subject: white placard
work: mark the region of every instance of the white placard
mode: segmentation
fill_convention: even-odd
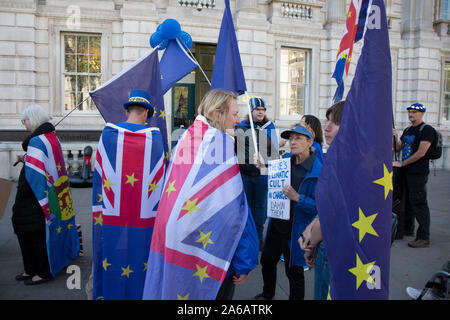
[[[289,220],[290,212],[290,200],[283,194],[282,189],[284,186],[290,184],[290,175],[291,173],[290,158],[286,158],[282,159],[269,161],[268,166],[268,191],[267,216],[278,219]]]

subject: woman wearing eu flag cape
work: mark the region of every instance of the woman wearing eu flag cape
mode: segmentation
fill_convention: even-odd
[[[194,122],[185,132],[176,147],[169,165],[161,199],[157,213],[147,269],[143,299],[158,300],[202,300],[209,299],[228,300],[232,299],[235,285],[244,283],[249,272],[254,269],[258,261],[258,239],[254,222],[248,208],[232,137],[235,125],[240,122],[236,97],[233,93],[221,90],[211,90],[204,97],[198,109],[198,115]]]

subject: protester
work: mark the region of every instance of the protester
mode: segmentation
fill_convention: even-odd
[[[291,161],[291,184],[283,187],[283,194],[290,199],[290,219],[286,220],[271,218],[269,222],[267,234],[261,258],[262,272],[264,284],[262,292],[254,297],[258,300],[270,300],[275,296],[277,265],[282,253],[284,257],[285,271],[289,281],[289,300],[304,300],[304,253],[295,242],[317,213],[315,202],[315,189],[322,164],[316,156],[316,152],[311,149],[314,139],[314,132],[309,126],[303,123],[295,124],[293,129],[285,131],[280,136],[290,141]],[[259,160],[259,167],[264,168],[260,157]]]
[[[189,299],[200,300],[207,299],[228,300],[232,299],[235,286],[244,283],[249,272],[256,267],[258,260],[258,240],[253,218],[249,213],[232,137],[236,125],[240,122],[236,96],[230,92],[215,89],[208,92],[201,101],[195,121],[185,132],[177,144],[172,157],[166,177],[164,190],[157,213],[152,241],[144,290],[143,299],[157,300],[174,299]]]
[[[267,216],[267,175],[261,175],[259,170],[252,162],[254,152],[255,154],[251,133],[251,126],[248,114],[246,119],[236,126],[236,152],[238,157],[240,170],[248,203],[252,213],[255,222],[261,249],[262,247],[264,226]],[[263,155],[266,164],[268,160],[278,159],[277,140],[276,128],[272,122],[267,118],[264,98],[252,97],[249,102],[252,111],[251,114],[255,128],[258,151]]]
[[[394,146],[396,151],[402,149],[402,161],[394,161],[393,166],[403,168],[406,180],[406,190],[407,199],[405,211],[404,224],[405,235],[414,235],[414,219],[416,219],[419,225],[416,236],[414,241],[409,241],[408,246],[415,248],[429,247],[430,243],[430,213],[427,201],[427,197],[426,184],[428,180],[429,168],[429,150],[434,138],[433,128],[429,125],[424,124],[423,119],[426,109],[421,103],[415,103],[408,107],[408,117],[412,125],[405,129],[399,141],[397,132],[394,128],[393,133],[395,142]]]
[[[308,266],[311,267],[315,266],[314,295],[314,300],[326,300],[328,295],[330,276],[330,271],[328,261],[322,239],[319,216],[308,225],[302,235],[298,240],[300,246],[305,252],[305,259]],[[327,122],[324,129],[325,142],[330,146],[339,130],[341,120],[345,101],[342,101],[335,104],[326,111]]]
[[[15,202],[13,206],[12,224],[18,239],[22,254],[24,268],[24,272],[14,277],[18,281],[25,281],[24,283],[28,285],[39,284],[51,280],[52,277],[49,264],[46,245],[46,241],[45,218],[44,213],[26,177],[25,168],[25,164],[20,171]],[[29,106],[24,110],[22,122],[27,131],[32,132],[22,143],[22,148],[26,153],[31,139],[42,134],[53,132],[55,128],[49,121],[49,117],[47,113],[41,106],[35,104]],[[18,156],[17,160],[24,163],[24,156]]]
[[[310,126],[314,133],[315,138],[312,147],[316,149],[317,150],[316,157],[318,157],[321,162],[323,163],[323,149],[322,151],[323,137],[322,126],[320,120],[316,117],[313,115],[304,115],[301,120]]]
[[[164,178],[164,150],[162,136],[158,128],[148,128],[145,124],[152,115],[154,110],[150,96],[145,90],[132,90],[129,99],[124,105],[127,121],[115,125],[107,123],[102,133],[97,151],[93,187],[93,276],[93,299],[141,299],[144,285],[148,257],[157,205],[160,200]]]

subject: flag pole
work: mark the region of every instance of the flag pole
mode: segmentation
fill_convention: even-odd
[[[247,92],[245,92],[245,94],[247,102],[247,107],[249,115],[250,124],[251,128],[252,138],[255,150],[255,153],[258,154],[259,152],[257,144],[256,134],[255,130],[254,125],[251,108],[250,105],[249,97]]]
[[[90,98],[89,94],[88,97],[87,97],[77,105],[67,114],[59,121],[58,122],[54,127],[58,126],[59,124],[60,123],[66,118],[74,111],[83,103],[88,99]]]

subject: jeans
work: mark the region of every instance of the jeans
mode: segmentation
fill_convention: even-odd
[[[414,219],[418,221],[419,226],[417,230],[416,239],[425,240],[429,240],[430,232],[430,213],[427,201],[427,197],[426,184],[428,180],[428,174],[416,174],[406,173],[407,201],[405,213],[405,231],[414,231]]]
[[[314,287],[314,300],[327,300],[329,290],[330,274],[330,269],[328,261],[324,247],[323,242],[320,242],[317,248],[317,254],[315,264]]]
[[[267,180],[267,176],[262,175],[257,177],[253,177],[242,174],[242,178],[245,192],[248,204],[251,210],[252,215],[255,222],[256,228],[258,235],[258,239],[261,241],[263,238],[264,223],[265,223],[267,216],[267,195],[268,191]]]

